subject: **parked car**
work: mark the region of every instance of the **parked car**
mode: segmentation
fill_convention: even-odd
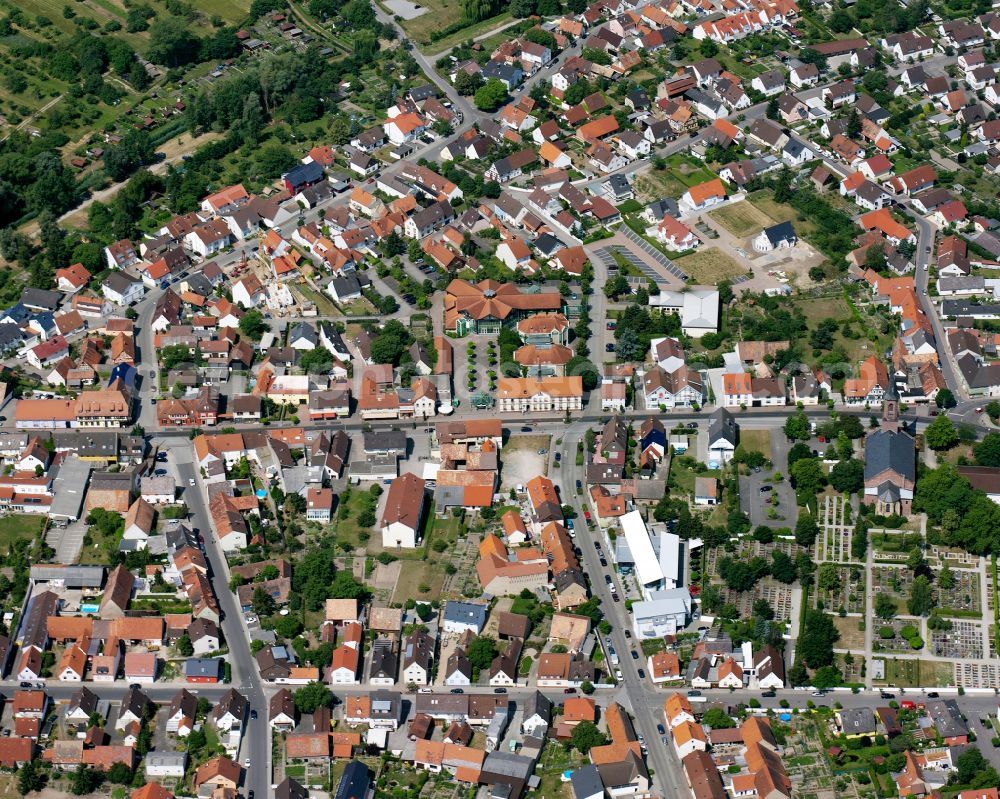
[[[451,694],[464,694],[464,690],[460,688],[455,688],[450,691]]]

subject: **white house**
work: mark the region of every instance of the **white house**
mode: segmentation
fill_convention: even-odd
[[[113,303],[122,306],[130,305],[141,299],[145,292],[145,288],[141,280],[133,279],[121,272],[115,271],[107,275],[101,284],[102,294]]]
[[[769,252],[776,249],[784,249],[794,247],[798,240],[791,222],[786,221],[764,229],[752,242],[753,249],[758,252]]]
[[[154,751],[146,754],[143,759],[146,778],[156,777],[183,778],[186,771],[187,753],[182,751],[175,752],[163,751]]]
[[[388,492],[381,520],[383,547],[389,550],[396,548],[415,548],[420,538],[420,525],[423,515],[425,500],[425,481],[411,473],[405,473],[393,481]]]
[[[725,187],[720,179],[714,179],[691,187],[682,195],[679,206],[689,212],[703,210],[723,202],[727,198]]]

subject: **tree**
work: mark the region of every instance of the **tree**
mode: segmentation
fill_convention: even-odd
[[[791,558],[784,552],[780,550],[775,550],[772,554],[771,576],[782,583],[789,584],[794,582],[796,578],[796,568]]]
[[[177,67],[197,60],[200,49],[200,41],[186,26],[185,22],[178,17],[164,17],[155,21],[149,28],[149,45],[147,49],[147,57],[151,62],[169,67]]]
[[[806,666],[815,670],[833,664],[833,646],[840,637],[834,625],[832,618],[822,611],[815,609],[806,610],[803,622],[803,627],[798,640],[797,654]]]
[[[303,629],[303,625],[301,621],[298,617],[291,615],[279,616],[274,626],[275,631],[278,635],[287,640],[293,639],[301,633]]]
[[[731,590],[742,592],[752,589],[757,580],[749,563],[745,561],[725,557],[720,559],[718,566],[719,574]]]
[[[932,589],[929,581],[926,575],[920,574],[915,577],[911,587],[911,592],[907,603],[907,607],[911,615],[918,616],[924,616],[929,614],[934,605],[934,598]]]
[[[45,786],[46,780],[44,773],[38,771],[35,760],[29,760],[21,767],[17,773],[18,781],[18,792],[23,796],[34,791],[40,791]]]
[[[252,606],[255,613],[259,616],[269,616],[274,614],[276,610],[276,604],[274,599],[263,587],[259,586],[253,591],[252,602]]]
[[[845,9],[838,9],[829,17],[829,23],[830,29],[836,33],[847,33],[851,31],[854,26],[854,21],[851,15]]]
[[[108,769],[106,777],[110,783],[122,785],[127,785],[131,783],[133,778],[133,771],[123,762],[116,762]]]
[[[185,657],[191,657],[194,653],[193,644],[189,636],[186,634],[178,638],[175,646],[176,646],[178,653]]]
[[[287,146],[277,143],[272,143],[260,149],[257,156],[257,163],[262,176],[268,179],[275,179],[292,167],[297,163],[296,157]]]
[[[492,661],[498,654],[495,640],[487,636],[479,636],[471,641],[466,651],[466,655],[473,668],[481,670],[489,668]]]
[[[568,375],[581,377],[584,390],[589,391],[595,390],[600,382],[600,374],[595,365],[589,360],[582,356],[574,356],[568,362],[566,366],[565,373]]]
[[[976,460],[979,465],[990,467],[1000,467],[1000,433],[994,432],[990,432],[979,442],[973,448],[973,454]]]
[[[373,61],[376,57],[379,50],[379,43],[376,35],[374,31],[367,29],[356,30],[352,38],[352,43],[355,57],[367,62]]]
[[[829,477],[830,485],[840,493],[854,493],[860,491],[864,484],[864,465],[859,459],[852,459],[838,461],[831,470]]]
[[[813,457],[812,452],[809,446],[802,442],[797,442],[789,449],[787,457],[787,468],[790,472],[795,463],[805,458],[809,458]]]
[[[944,590],[949,590],[954,587],[956,580],[953,572],[948,564],[944,563],[939,573],[937,582],[940,588]]]
[[[313,681],[295,691],[293,697],[296,707],[300,712],[310,714],[320,707],[329,707],[333,699],[333,695],[330,689],[323,683],[317,681]]]
[[[456,76],[454,84],[456,91],[463,96],[472,96],[483,85],[483,79],[480,73],[471,74],[463,71],[459,71]]]
[[[805,665],[800,659],[796,659],[788,673],[788,678],[790,683],[794,687],[805,685],[809,680],[808,672]]]
[[[832,563],[823,563],[819,568],[817,575],[817,586],[824,591],[835,592],[840,590],[841,586],[841,579],[839,567]]]
[[[948,388],[944,388],[939,390],[935,398],[938,408],[947,409],[953,408],[957,405],[957,401],[952,391]]]
[[[79,766],[72,774],[70,778],[70,791],[75,795],[81,796],[93,793],[103,782],[104,776],[102,772],[89,766]]]
[[[788,418],[784,426],[784,433],[789,439],[805,441],[811,437],[811,426],[807,416],[801,410]]]
[[[930,448],[936,450],[946,450],[959,443],[959,435],[954,425],[948,416],[941,414],[928,426],[924,433],[924,439]]]
[[[239,321],[238,326],[241,334],[246,337],[255,342],[259,342],[264,334],[271,328],[260,311],[254,308],[246,311]]]
[[[507,96],[507,88],[504,83],[496,79],[491,78],[484,83],[474,94],[474,102],[477,108],[482,111],[495,111],[505,100]]]
[[[841,684],[844,679],[838,669],[832,665],[828,665],[820,668],[815,671],[811,681],[814,686],[819,689],[827,689],[835,687]]]
[[[917,572],[925,565],[924,556],[922,551],[919,547],[915,547],[910,550],[907,559],[907,565],[910,570]]]
[[[808,548],[813,546],[819,533],[819,528],[813,516],[809,512],[800,514],[795,527],[795,538],[797,543],[801,546]]]
[[[333,355],[324,347],[321,346],[304,352],[300,355],[298,364],[301,369],[308,373],[324,374],[329,372],[333,364]]]
[[[976,789],[996,786],[1000,782],[996,769],[992,767],[977,747],[972,746],[965,749],[955,762],[955,771],[950,780],[959,785],[968,785]]]
[[[876,594],[873,607],[875,615],[879,618],[885,620],[890,620],[896,616],[897,612],[896,602],[890,595],[885,592],[880,592]]]
[[[703,58],[711,58],[718,54],[719,49],[717,43],[711,39],[707,38],[701,41],[699,47],[699,51]]]
[[[823,485],[824,477],[818,458],[810,457],[801,459],[795,462],[790,471],[798,503],[804,505],[817,494]]]
[[[725,711],[718,707],[712,707],[702,716],[702,723],[707,725],[712,729],[727,729],[736,727],[735,722]]]
[[[580,753],[586,755],[592,748],[605,745],[607,742],[607,738],[597,727],[593,722],[587,721],[582,721],[574,727],[571,737],[571,743]]]

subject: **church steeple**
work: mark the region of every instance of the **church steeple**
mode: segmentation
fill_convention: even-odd
[[[890,374],[889,386],[883,398],[882,429],[887,430],[898,431],[899,423],[899,411],[900,397],[894,380]]]

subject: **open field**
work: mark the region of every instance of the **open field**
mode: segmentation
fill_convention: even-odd
[[[947,685],[954,682],[953,667],[950,662],[933,662],[916,659],[908,660],[885,658],[885,684],[890,683],[900,687],[934,687]]]
[[[754,205],[745,201],[728,205],[708,213],[710,217],[728,230],[735,236],[742,238],[759,232],[761,228],[774,224],[774,220]]]
[[[675,259],[676,263],[697,283],[702,284],[714,285],[721,281],[745,274],[749,270],[718,248],[713,247],[706,249],[701,249],[687,255]]]
[[[859,629],[859,622],[862,620],[858,617],[842,617],[836,615],[832,616],[834,624],[841,636],[834,646],[838,649],[847,649],[856,652],[863,652],[865,645],[865,632]]]
[[[338,310],[332,301],[327,295],[316,291],[306,284],[300,284],[295,286],[296,291],[308,302],[313,303],[316,307],[318,313],[324,316],[332,316],[338,314]]]
[[[458,31],[436,41],[432,41],[432,33],[442,30],[465,18],[465,14],[460,0],[412,0],[414,5],[424,8],[426,12],[411,19],[402,18],[399,22],[406,32],[418,44],[437,54],[441,53],[460,43],[486,34],[512,20],[511,15],[506,12],[476,23],[472,23]],[[382,0],[377,0],[380,7],[388,14],[395,14]]]
[[[855,367],[870,355],[891,347],[892,336],[879,336],[877,342],[872,342],[864,333],[865,326],[859,321],[851,322],[850,328],[858,337],[844,337],[843,323],[851,321],[853,316],[852,310],[842,294],[815,298],[804,298],[791,300],[802,310],[811,332],[818,327],[820,323],[827,319],[833,319],[842,325],[834,334],[833,348],[843,350],[846,356],[846,363]]]
[[[391,601],[401,603],[410,598],[425,600],[437,599],[440,595],[444,578],[444,573],[440,563],[433,560],[425,561],[407,561],[400,570],[399,578],[396,584]],[[421,591],[422,587],[430,590]]]
[[[635,175],[633,182],[638,199],[644,203],[667,196],[677,198],[690,187],[717,177],[696,160],[677,153],[668,159],[666,168],[658,171],[653,165]]]
[[[739,445],[747,450],[761,452],[769,461],[772,457],[771,442],[771,431],[766,430],[740,429]]]
[[[41,530],[45,518],[35,515],[10,515],[0,517],[0,549],[5,551],[13,541],[22,539],[33,540]]]
[[[798,236],[807,240],[816,231],[815,224],[807,219],[801,219],[798,211],[786,204],[780,203],[775,201],[770,189],[755,192],[748,196],[748,203],[775,223],[791,221]]]

